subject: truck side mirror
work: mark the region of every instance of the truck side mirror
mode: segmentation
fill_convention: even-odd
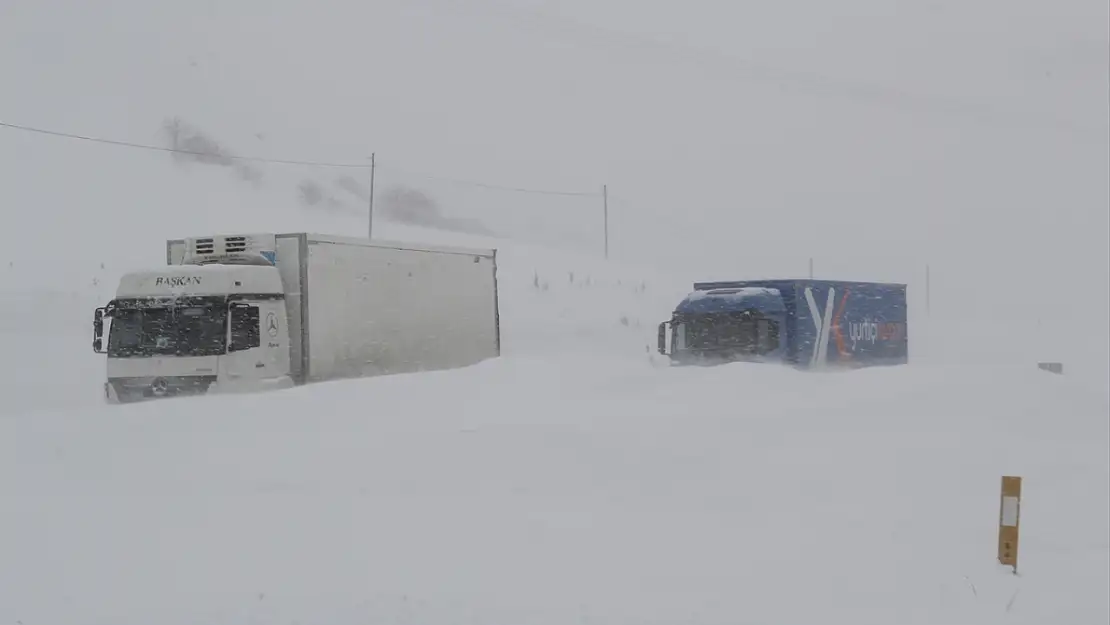
[[[667,355],[667,328],[670,322],[661,322],[658,327],[658,352],[663,355]]]
[[[99,353],[103,353],[103,341],[102,341],[104,325],[104,318],[105,308],[97,308],[94,313],[94,325],[93,348],[94,352]]]

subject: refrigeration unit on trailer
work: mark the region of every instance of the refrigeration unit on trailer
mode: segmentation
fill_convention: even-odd
[[[782,363],[800,368],[851,367],[904,364],[908,362],[907,291],[905,284],[811,280],[755,280],[748,281],[695,283],[693,291],[676,306],[670,320],[659,324],[658,351],[667,356],[673,364],[715,364],[740,361]]]
[[[167,241],[166,268],[124,274],[112,302],[94,312],[94,351],[107,354],[106,399],[112,403],[182,395],[275,388],[328,380],[461,367],[500,355],[500,343],[495,250],[431,246],[300,233],[209,236]],[[104,345],[105,320],[110,321]]]

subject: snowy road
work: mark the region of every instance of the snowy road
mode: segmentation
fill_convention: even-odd
[[[0,421],[0,486],[8,512],[0,523],[0,622],[140,623],[453,622],[778,623],[1096,622],[1106,617],[1108,476],[1104,404],[1065,379],[1027,368],[923,368],[815,375],[744,365],[694,370],[656,368],[640,359],[601,358],[583,353],[548,359],[507,358],[465,370],[309,387],[271,395],[185,400],[150,405],[7,417]],[[1027,476],[1021,578],[993,564],[998,480],[1003,473]]]

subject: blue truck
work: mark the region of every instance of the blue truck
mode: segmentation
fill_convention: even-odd
[[[694,283],[694,290],[677,305],[670,320],[658,325],[658,351],[669,358],[672,364],[717,364],[729,362],[772,362],[805,369],[907,364],[908,360],[907,287],[903,284],[792,279]]]

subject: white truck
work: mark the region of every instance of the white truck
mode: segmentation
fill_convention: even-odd
[[[263,390],[328,380],[462,367],[501,355],[495,250],[440,247],[300,233],[221,235],[167,241],[167,267],[122,275],[114,300],[94,313],[93,351],[107,354],[105,401],[117,403],[196,394]],[[106,346],[104,340],[105,320],[109,320]]]

